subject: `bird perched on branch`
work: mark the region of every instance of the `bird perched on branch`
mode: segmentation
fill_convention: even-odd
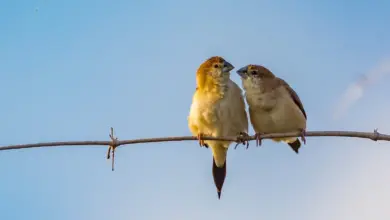
[[[261,140],[260,135],[266,133],[281,133],[299,131],[301,132],[301,137],[303,142],[306,143],[305,137],[306,123],[307,116],[302,103],[296,92],[282,79],[277,77],[268,69],[263,66],[257,65],[248,65],[241,68],[236,72],[241,76],[243,88],[244,86],[246,100],[249,106],[250,121],[256,133],[258,145],[261,145]],[[277,138],[271,139],[277,142],[281,141],[286,142],[297,154],[302,142],[296,137],[288,138]]]
[[[245,108],[245,103],[242,91],[237,84],[230,79],[230,71],[235,68],[231,63],[227,62],[223,57],[215,56],[208,59],[203,63],[199,67],[196,74],[196,79],[197,87],[193,97],[188,118],[189,129],[193,135],[198,137],[200,146],[210,147],[212,152],[213,158],[212,171],[214,180],[217,190],[219,200],[226,175],[226,163],[227,151],[231,142],[229,141],[222,141],[202,140],[202,136],[211,136],[215,137],[228,136],[235,136],[242,138],[248,135],[248,120]]]

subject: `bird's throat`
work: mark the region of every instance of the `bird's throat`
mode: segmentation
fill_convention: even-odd
[[[198,82],[198,87],[205,92],[214,93],[219,94],[223,96],[227,90],[228,88],[228,79],[221,78],[217,78],[207,77],[203,79],[203,82],[199,83]]]

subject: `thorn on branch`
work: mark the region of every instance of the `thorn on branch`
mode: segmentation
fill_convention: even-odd
[[[374,134],[372,138],[370,138],[374,141],[378,141],[378,139],[380,135],[379,131],[378,133],[378,128],[374,129]]]
[[[118,138],[114,136],[114,130],[111,126],[111,130],[109,136],[112,142],[108,149],[107,155],[107,159],[110,159],[110,155],[112,152],[112,171],[114,171],[115,155],[115,150],[118,145]]]

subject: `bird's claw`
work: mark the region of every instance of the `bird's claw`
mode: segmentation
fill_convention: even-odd
[[[301,136],[300,136],[303,143],[306,145],[306,138],[305,140],[306,131],[304,128],[301,132]]]
[[[258,147],[262,145],[262,137],[261,136],[265,133],[258,132],[260,133],[256,133],[255,135],[256,139],[256,146],[258,146]]]
[[[246,149],[250,148],[249,147],[249,141],[246,139],[250,136],[245,132],[240,132],[237,138],[237,144],[236,144],[234,149],[236,149],[239,144],[241,144],[246,145]]]
[[[208,146],[207,146],[202,138],[203,138],[204,134],[200,133],[198,133],[197,138],[199,142],[199,146],[201,147],[205,147],[208,148]]]

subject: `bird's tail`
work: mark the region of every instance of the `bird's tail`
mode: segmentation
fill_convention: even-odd
[[[215,164],[215,160],[213,157],[213,165],[212,170],[214,181],[215,184],[217,189],[218,197],[220,199],[222,189],[226,175],[226,159],[222,167],[217,167],[216,162]]]
[[[301,147],[301,143],[299,139],[297,138],[295,141],[291,142],[287,142],[288,144],[294,151],[295,152],[298,154],[299,148]]]
[[[301,143],[299,139],[295,137],[293,138],[275,138],[271,139],[277,142],[278,142],[282,141],[286,143],[291,147],[294,152],[298,154],[299,150],[301,146]]]
[[[220,145],[216,145],[216,146],[211,147],[213,155],[213,161],[212,172],[215,185],[217,189],[218,197],[220,199],[222,188],[225,180],[226,174],[226,162],[227,148],[224,148],[226,147]]]

